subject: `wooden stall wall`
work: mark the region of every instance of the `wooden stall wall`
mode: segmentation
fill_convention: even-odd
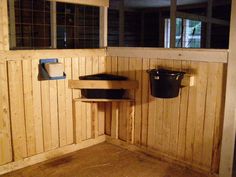
[[[91,103],[79,103],[73,106],[73,99],[80,97],[80,91],[75,89],[73,90],[68,88],[68,79],[77,79],[80,75],[91,74],[105,71],[105,52],[101,49],[96,56],[96,52],[87,53],[83,56],[84,51],[79,52],[80,56],[76,57],[68,51],[66,55],[61,52],[61,57],[58,61],[64,63],[64,69],[67,76],[66,80],[38,81],[38,66],[40,58],[51,58],[55,58],[59,55],[54,52],[44,52],[32,55],[35,51],[23,52],[5,52],[0,61],[0,150],[0,165],[6,164],[10,162],[23,160],[23,159],[47,152],[52,152],[63,147],[83,142],[91,139],[92,130],[91,109]],[[98,125],[99,135],[104,135],[104,123],[105,115],[100,108],[97,113],[99,118]],[[76,139],[78,131],[81,131],[83,136],[82,141],[78,142]],[[81,119],[81,125],[79,130],[75,121]],[[76,108],[81,110],[81,114],[74,114]],[[0,174],[2,170],[0,166]],[[102,103],[100,106],[103,107]]]
[[[134,92],[130,91],[130,97],[135,98],[134,127],[134,144],[147,152],[154,152],[158,157],[162,157],[166,159],[172,159],[172,161],[177,161],[190,167],[214,173],[218,173],[221,141],[224,101],[226,71],[225,70],[225,63],[172,60],[157,58],[139,58],[112,56],[107,56],[106,65],[107,72],[126,76],[130,79],[139,80],[139,89]],[[146,71],[158,67],[163,67],[171,69],[182,70],[195,75],[195,86],[191,87],[185,87],[181,89],[179,97],[171,99],[161,99],[152,97],[150,93],[149,81],[149,77]],[[120,109],[119,116],[118,140],[127,141],[127,116],[124,117],[126,109]],[[106,116],[106,134],[111,136],[111,121],[110,116]],[[107,106],[106,114],[110,115],[111,110]]]

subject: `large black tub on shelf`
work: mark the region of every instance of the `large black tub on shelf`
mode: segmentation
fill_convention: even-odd
[[[123,89],[81,89],[81,93],[83,97],[90,98],[96,98],[113,99],[119,99],[123,98],[124,94],[125,94],[125,90]],[[129,79],[127,77],[119,76],[108,74],[96,74],[94,75],[80,76],[79,79],[82,80],[101,80],[116,81],[120,81]]]
[[[185,72],[178,71],[174,71],[163,69],[153,69],[149,71],[148,72],[150,76],[151,94],[153,96],[159,98],[173,98],[178,97],[179,93],[179,90],[181,86],[181,82],[184,76]]]

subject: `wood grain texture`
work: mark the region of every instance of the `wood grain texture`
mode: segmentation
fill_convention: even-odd
[[[129,79],[135,79],[139,81],[140,88],[134,94],[130,91],[130,95],[135,96],[134,115],[134,144],[138,146],[150,148],[168,157],[176,159],[198,167],[210,172],[217,173],[219,166],[219,159],[221,143],[220,142],[222,134],[222,113],[224,94],[225,72],[223,63],[209,63],[203,62],[174,60],[158,59],[119,57],[107,57],[108,67],[108,71],[112,70],[113,73],[129,77]],[[148,73],[146,73],[146,69],[152,69],[158,67],[164,67],[170,69],[181,70],[195,75],[195,85],[191,87],[183,87],[178,97],[171,99],[165,99],[155,98],[150,95],[150,91]],[[119,114],[118,124],[118,138],[123,141],[127,141],[127,129],[130,124],[124,121],[124,117],[128,120],[127,114],[129,114],[129,110],[121,106],[117,109],[111,111],[115,113],[114,116]],[[113,139],[117,138],[115,135],[117,125],[113,125],[111,129]],[[109,69],[113,66],[114,69]]]
[[[8,62],[8,71],[9,83],[10,107],[12,134],[14,158],[14,160],[18,160],[22,159],[28,155],[27,152],[27,144],[26,133],[25,120],[24,103],[23,88],[22,69],[22,65],[21,61],[12,61]]]
[[[11,139],[10,120],[10,116],[8,91],[8,87],[7,68],[6,62],[2,62],[4,61],[0,62],[0,107],[0,165],[2,165],[11,162],[13,159],[12,150]]]
[[[0,165],[13,161],[16,161],[42,153],[55,150],[61,147],[67,146],[74,143],[80,143],[84,140],[88,139],[92,137],[92,131],[94,126],[92,120],[93,114],[98,117],[96,125],[97,129],[95,138],[104,134],[105,114],[104,110],[105,108],[104,104],[96,109],[91,109],[91,103],[85,103],[81,102],[73,107],[73,98],[77,98],[81,95],[79,90],[73,90],[68,87],[68,80],[87,74],[97,73],[105,71],[105,58],[98,55],[93,57],[87,56],[70,58],[72,57],[59,58],[59,61],[63,63],[64,68],[67,78],[64,80],[38,81],[38,73],[39,59],[29,59],[27,55],[20,60],[1,60],[0,70],[1,74],[0,81],[1,85],[0,102],[0,109],[2,113],[0,117],[0,145],[1,149],[0,153]],[[75,116],[73,108],[77,111]]]

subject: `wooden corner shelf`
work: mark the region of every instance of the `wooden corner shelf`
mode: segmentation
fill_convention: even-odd
[[[79,101],[84,102],[132,102],[135,100],[133,99],[126,98],[122,99],[102,99],[88,98],[78,98],[74,99],[75,102]]]
[[[101,80],[69,80],[68,84],[69,88],[74,89],[138,89],[138,81],[129,80],[125,81],[119,81]]]

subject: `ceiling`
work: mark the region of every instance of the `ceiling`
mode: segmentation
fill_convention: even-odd
[[[159,7],[163,7],[170,6],[170,1],[172,0],[124,0],[125,5],[126,7],[135,8],[146,8]],[[177,4],[180,5],[195,4],[199,3],[206,2],[209,0],[177,0]]]

